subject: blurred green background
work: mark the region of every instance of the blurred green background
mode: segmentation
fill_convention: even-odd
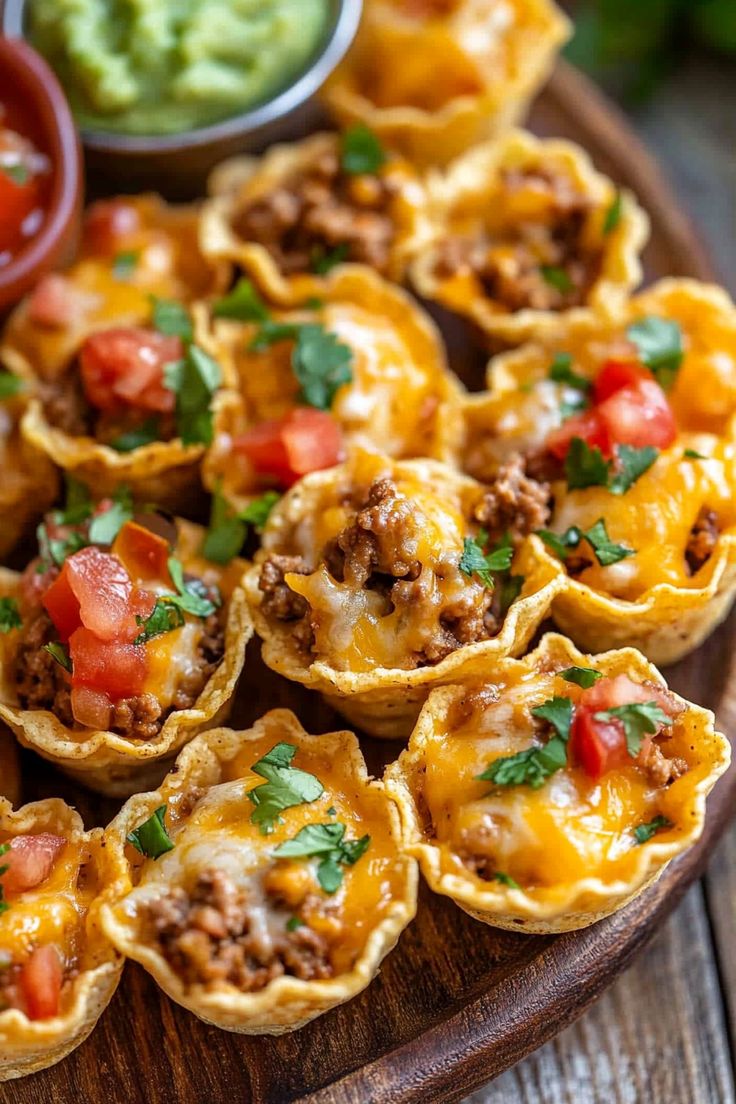
[[[565,5],[576,22],[576,33],[565,52],[569,59],[590,73],[612,93],[630,102],[644,101],[685,57],[695,49],[730,57],[736,62],[736,0],[581,0]]]

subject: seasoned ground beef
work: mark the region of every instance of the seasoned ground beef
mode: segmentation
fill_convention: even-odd
[[[337,152],[324,152],[308,170],[296,175],[238,212],[233,221],[235,232],[246,241],[259,243],[266,248],[284,273],[303,272],[313,269],[316,263],[340,246],[344,252],[342,259],[369,265],[382,273],[386,271],[394,235],[393,221],[385,212],[393,191],[390,181],[368,175],[353,176],[342,172]]]
[[[91,436],[105,444],[115,441],[124,434],[138,429],[151,418],[151,412],[131,407],[126,409],[122,404],[116,411],[100,411],[88,403],[84,393],[77,364],[75,362],[61,379],[41,384],[40,395],[46,418],[51,425],[72,436]],[[156,414],[156,435],[158,440],[168,441],[177,437],[177,430],[173,414]]]
[[[546,208],[537,220],[514,221],[494,237],[450,238],[445,241],[437,265],[437,275],[444,279],[468,268],[478,276],[488,296],[512,312],[524,309],[561,310],[582,304],[600,270],[600,251],[590,251],[583,238],[590,203],[568,178],[539,169],[535,170],[509,170],[504,173],[504,184],[508,194],[531,188],[537,193],[548,197]]]
[[[15,658],[14,678],[19,702],[22,708],[50,710],[65,726],[76,727],[71,705],[70,687],[65,671],[43,646],[57,638],[54,626],[45,611],[40,610],[34,615],[25,617]],[[206,620],[204,635],[198,646],[197,666],[182,676],[172,708],[178,710],[192,707],[224,653],[224,626],[222,613],[214,613]],[[109,730],[131,738],[147,740],[156,737],[171,709],[163,710],[154,695],[148,693],[117,701],[112,707]]]
[[[198,984],[208,986],[229,983],[245,993],[261,990],[277,977],[287,975],[304,980],[325,979],[334,975],[327,939],[304,924],[291,931],[286,930],[287,913],[283,917],[283,930],[274,931],[276,924],[264,923],[262,904],[255,910],[248,892],[239,888],[220,870],[212,868],[200,873],[190,894],[180,887],[173,887],[147,906],[147,920],[165,958],[187,986]]]
[[[637,762],[639,766],[646,774],[652,785],[658,788],[666,786],[686,772],[689,768],[686,760],[679,757],[667,758],[659,745],[653,741],[644,746]]]
[[[517,454],[503,465],[485,493],[474,513],[475,519],[488,531],[491,542],[496,542],[508,532],[515,541],[545,526],[550,518],[550,486],[545,482],[539,482],[526,475],[523,456]]]
[[[287,573],[308,574],[310,569],[301,556],[274,555],[268,557],[263,565],[259,580],[259,588],[264,594],[261,607],[264,614],[283,621],[291,621],[301,619],[307,612],[309,607],[305,598],[292,591],[283,579]]]
[[[689,568],[692,574],[696,573],[707,561],[715,549],[720,532],[716,512],[704,506],[700,511],[692,528],[685,552],[685,557]]]

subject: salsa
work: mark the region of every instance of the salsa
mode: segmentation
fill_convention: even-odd
[[[30,0],[30,41],[48,60],[60,78],[78,122],[86,128],[139,135],[176,133],[212,124],[266,101],[291,83],[304,70],[327,31],[329,0],[188,0],[148,0],[144,5],[124,0]]]
[[[11,103],[0,88],[0,269],[6,266],[38,232],[43,225],[51,180],[51,165],[48,157],[39,150],[28,120],[20,107]]]

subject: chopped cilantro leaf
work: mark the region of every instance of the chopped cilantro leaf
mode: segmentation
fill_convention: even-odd
[[[301,387],[300,400],[318,409],[328,410],[331,406],[336,393],[340,387],[352,381],[352,367],[353,353],[349,346],[340,341],[335,334],[316,323],[307,323],[300,326],[292,356],[292,368]]]
[[[66,558],[87,545],[87,541],[79,532],[73,531],[65,538],[50,539],[46,525],[42,522],[38,526],[36,531],[40,554],[43,561],[49,566],[55,565],[61,568]]]
[[[612,542],[608,536],[605,522],[601,517],[589,530],[584,531],[575,526],[571,527],[562,534],[557,534],[547,530],[540,530],[536,533],[549,548],[563,560],[566,560],[569,550],[577,548],[582,540],[586,539],[591,546],[598,562],[603,566],[608,566],[622,559],[635,554],[635,550],[630,549],[623,545]]]
[[[572,391],[568,393],[568,397],[562,400],[559,407],[562,420],[564,421],[588,408],[588,401],[584,393]]]
[[[168,602],[175,604],[183,611],[197,617],[204,618],[215,612],[217,605],[207,595],[210,589],[198,579],[185,580],[181,562],[171,555],[168,560],[168,569],[177,591],[176,595],[166,596]]]
[[[13,397],[23,390],[24,385],[21,378],[6,370],[0,370],[0,401]]]
[[[140,251],[123,251],[116,254],[113,261],[112,271],[114,276],[117,280],[128,280],[133,274],[140,258]]]
[[[708,459],[708,457],[691,448],[686,448],[683,453],[683,459],[702,460]]]
[[[261,759],[252,766],[252,771],[267,781],[248,791],[248,798],[255,807],[251,815],[251,821],[259,826],[262,834],[270,834],[274,829],[275,823],[281,820],[279,814],[285,809],[305,803],[311,803],[320,797],[323,792],[323,786],[315,776],[291,766],[291,762],[297,751],[297,746],[282,742],[277,744]]]
[[[92,544],[111,545],[117,536],[122,526],[132,519],[133,515],[132,503],[128,501],[116,500],[109,509],[92,517],[89,528],[89,539]]]
[[[57,642],[51,642],[42,646],[63,669],[70,673],[72,672],[72,663],[67,647]]]
[[[281,858],[296,858],[322,856],[317,868],[317,878],[323,890],[329,894],[334,894],[343,882],[343,865],[354,865],[365,852],[370,843],[370,836],[366,835],[357,840],[345,841],[344,836],[346,829],[344,824],[332,822],[327,824],[309,824],[303,827],[294,838],[279,845],[274,852],[274,856]]]
[[[493,572],[504,572],[509,570],[513,559],[513,548],[509,540],[505,538],[499,542],[495,549],[487,553],[484,551],[488,540],[488,533],[481,529],[476,537],[466,537],[464,541],[463,550],[459,564],[460,570],[469,577],[476,575],[485,586],[491,589],[494,585]]]
[[[142,632],[134,639],[134,644],[138,645],[145,644],[148,640],[176,629],[185,623],[185,618],[181,608],[164,598],[157,599],[153,610],[148,618],[136,617],[137,624],[142,627]]]
[[[669,828],[673,826],[672,822],[667,818],[659,814],[651,821],[640,825],[633,829],[633,834],[638,845],[649,841],[659,830]]]
[[[594,669],[585,667],[573,666],[562,671],[558,672],[559,676],[566,681],[573,683],[584,689],[588,689],[593,686],[596,681],[602,677],[602,673]]]
[[[626,331],[628,339],[636,345],[642,362],[650,369],[665,390],[671,386],[677,372],[681,365],[684,353],[681,328],[676,321],[652,316],[647,316],[628,326]]]
[[[603,224],[603,234],[607,236],[617,227],[620,221],[622,212],[622,196],[620,191],[617,191],[615,196],[607,210]]]
[[[301,918],[297,916],[293,916],[289,918],[286,924],[286,931],[292,932],[303,926],[304,926],[305,922]]]
[[[560,352],[555,355],[548,372],[549,379],[555,382],[566,384],[575,389],[586,392],[590,390],[592,384],[590,380],[576,373],[572,369],[573,360],[571,354],[564,352]]]
[[[232,290],[213,304],[213,317],[218,318],[223,318],[241,321],[265,322],[269,317],[269,311],[252,282],[245,278],[240,278]]]
[[[301,323],[280,322],[268,318],[261,325],[258,331],[248,347],[250,351],[259,352],[278,342],[286,340],[297,340]]]
[[[213,495],[210,522],[203,546],[203,553],[208,560],[220,564],[228,564],[240,551],[246,538],[247,528],[250,524],[258,533],[262,532],[270,513],[280,496],[276,491],[268,491],[250,503],[238,514],[231,510],[226,499],[218,488]]]
[[[556,697],[531,710],[532,714],[549,722],[556,732],[544,745],[534,746],[512,756],[496,759],[478,778],[485,781],[491,781],[500,786],[527,785],[535,789],[540,787],[548,777],[567,764],[567,744],[573,713],[573,706],[570,698]]]
[[[25,164],[18,162],[13,164],[0,163],[0,171],[15,184],[20,187],[24,186],[30,178],[30,172]]]
[[[623,725],[626,741],[627,749],[631,757],[636,757],[641,749],[641,745],[645,734],[655,734],[662,725],[672,725],[672,720],[655,701],[641,703],[631,703],[595,713],[593,718],[603,721],[619,720]]]
[[[4,888],[0,880],[0,916],[10,908],[9,904],[4,898]],[[0,857],[8,853],[10,849],[10,843],[0,844]],[[0,879],[6,874],[9,869],[9,864],[0,865]]]
[[[333,249],[329,251],[317,246],[313,251],[311,258],[311,267],[314,272],[319,275],[326,275],[336,266],[346,261],[349,255],[349,245],[346,243],[340,243]]]
[[[22,627],[22,619],[19,610],[17,601],[15,598],[7,596],[0,598],[0,633],[6,634],[11,631]]]
[[[547,547],[562,560],[566,559],[569,549],[577,547],[582,537],[582,532],[576,527],[571,527],[561,535],[545,529],[537,530],[537,534]]]
[[[91,516],[93,509],[93,505],[89,489],[86,484],[65,473],[65,505],[63,511],[55,511],[54,520],[58,525],[79,525]]]
[[[210,407],[211,400],[222,379],[220,365],[196,345],[189,345],[183,359],[164,365],[164,385],[176,394],[176,418],[177,430],[183,444],[210,444],[212,440],[212,413]]]
[[[493,879],[503,885],[513,889],[520,889],[521,887],[518,882],[506,873],[497,870],[493,875]]]
[[[541,275],[546,283],[563,294],[567,293],[573,290],[573,284],[566,270],[558,266],[542,265],[540,268]]]
[[[366,125],[358,124],[345,131],[341,139],[341,167],[344,172],[351,175],[370,174],[375,174],[386,161],[386,155],[376,135]]]
[[[151,416],[138,427],[122,434],[117,438],[108,442],[115,451],[127,453],[155,442],[159,439],[159,425],[157,416]]]
[[[533,716],[546,720],[563,740],[567,741],[572,721],[573,705],[570,698],[556,696],[531,710]]]
[[[262,532],[274,507],[281,497],[277,491],[266,491],[258,498],[254,500],[243,509],[238,516],[245,523],[253,526],[258,533]]]
[[[653,465],[659,454],[658,450],[652,446],[637,448],[622,444],[617,446],[617,452],[619,463],[618,469],[609,479],[608,488],[611,493],[619,495],[623,494]]]
[[[127,842],[146,857],[155,860],[164,854],[174,849],[174,844],[167,832],[164,821],[167,808],[165,804],[155,810],[153,815],[126,836]]]
[[[607,486],[609,473],[609,464],[604,458],[598,446],[591,448],[581,437],[573,437],[564,462],[565,472],[569,489],[581,489],[596,485]]]
[[[161,334],[180,337],[186,343],[193,341],[193,326],[188,310],[183,304],[173,300],[164,299],[151,296],[153,309],[152,318],[154,328]]]
[[[503,618],[511,606],[519,597],[525,581],[525,575],[508,574],[504,573],[501,577],[498,595],[499,616]]]

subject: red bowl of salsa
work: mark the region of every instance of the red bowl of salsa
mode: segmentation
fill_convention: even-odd
[[[70,259],[79,232],[83,199],[83,179],[79,139],[66,99],[56,78],[44,60],[23,40],[0,37],[0,312],[24,296],[44,273]]]

